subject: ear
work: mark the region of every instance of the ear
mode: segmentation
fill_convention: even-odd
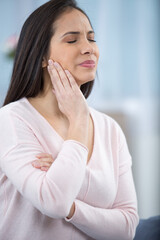
[[[47,67],[48,64],[46,59],[47,58],[43,57],[42,64],[42,68],[43,68]]]

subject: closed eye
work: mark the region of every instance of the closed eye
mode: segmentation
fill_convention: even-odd
[[[91,39],[87,39],[92,42],[96,42],[96,40]]]
[[[69,41],[66,43],[74,43],[78,40],[74,40],[73,41]]]
[[[76,41],[78,40],[75,40],[71,41],[66,42],[70,44],[77,42]],[[96,41],[92,39],[88,39],[88,41],[92,42],[96,42]]]

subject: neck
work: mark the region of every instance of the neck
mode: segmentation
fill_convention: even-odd
[[[33,106],[45,117],[48,118],[56,117],[63,118],[65,119],[66,117],[65,116],[60,110],[58,106],[58,103],[55,95],[52,91],[52,85],[50,79],[48,81],[46,80],[44,85],[44,89],[43,92],[39,93],[38,96],[34,97],[35,98],[30,98],[28,99]]]

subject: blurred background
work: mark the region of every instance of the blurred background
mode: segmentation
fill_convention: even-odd
[[[91,106],[113,117],[119,124],[122,128],[126,136],[129,148],[133,161],[133,174],[137,193],[139,212],[140,218],[146,218],[160,214],[160,113],[160,14],[160,0],[77,0],[80,7],[85,10],[91,20],[94,29],[96,33],[96,40],[100,50],[100,58],[98,68],[98,79],[96,79],[94,89],[88,101]],[[45,0],[29,0],[25,1],[19,0],[0,0],[0,105],[1,107],[10,81],[13,63],[12,54],[12,49],[20,32],[22,25],[31,12],[42,4],[46,2]]]

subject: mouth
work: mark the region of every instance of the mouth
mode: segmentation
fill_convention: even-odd
[[[81,67],[90,68],[94,68],[96,64],[95,65],[95,61],[91,60],[87,60],[79,64]]]

